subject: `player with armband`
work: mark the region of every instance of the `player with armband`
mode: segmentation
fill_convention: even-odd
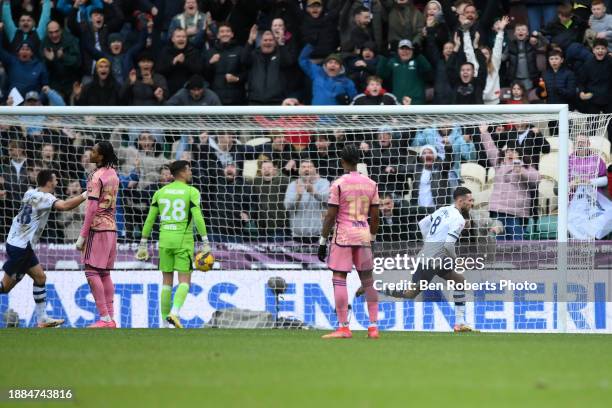
[[[52,170],[44,169],[39,172],[36,178],[38,188],[27,191],[24,195],[19,212],[13,220],[6,243],[6,249],[7,259],[3,266],[5,273],[0,283],[0,294],[7,293],[27,274],[33,279],[33,296],[35,303],[35,312],[37,320],[37,326],[41,328],[54,327],[64,324],[64,319],[54,319],[47,316],[46,309],[46,276],[33,250],[33,246],[37,243],[46,225],[51,210],[68,211],[78,207],[87,197],[87,192],[67,200],[58,200],[53,194],[58,182],[56,175]]]
[[[330,253],[326,263],[333,273],[332,281],[339,328],[335,331],[322,337],[326,339],[351,338],[352,334],[349,328],[348,313],[348,296],[346,280],[354,265],[359,275],[367,303],[369,319],[368,338],[376,339],[380,336],[377,328],[378,312],[378,294],[374,288],[372,275],[373,267],[372,247],[379,224],[379,198],[377,184],[369,178],[357,172],[357,167],[360,157],[359,149],[354,144],[347,144],[341,152],[341,164],[346,174],[335,180],[330,189],[327,213],[324,220],[319,244],[318,257],[324,263],[326,259],[328,237],[334,225],[337,225],[332,238]]]
[[[417,256],[426,263],[418,266],[412,277],[412,282],[416,283],[416,288],[403,291],[385,291],[386,295],[402,298],[413,299],[422,291],[419,289],[421,280],[428,283],[437,275],[443,279],[461,283],[465,282],[464,276],[453,269],[449,270],[441,267],[444,263],[444,259],[453,259],[457,258],[455,246],[466,224],[466,220],[473,205],[472,193],[469,189],[460,186],[456,188],[453,194],[454,205],[439,208],[432,214],[425,217],[419,221],[419,227],[424,238],[424,246]],[[455,318],[454,332],[465,332],[474,331],[465,322],[465,290],[454,290]]]
[[[214,263],[208,238],[205,224],[200,208],[200,194],[198,190],[189,184],[192,178],[192,172],[188,161],[178,160],[169,165],[174,181],[155,192],[142,232],[142,238],[136,254],[136,258],[143,261],[149,259],[147,243],[152,231],[153,225],[159,215],[160,221],[159,256],[159,268],[162,272],[163,280],[161,295],[161,310],[163,327],[173,326],[182,329],[179,314],[189,291],[194,255],[194,224],[202,239],[202,244],[198,251],[196,259],[196,267],[201,270],[209,270]],[[179,284],[172,301],[172,289],[174,281],[174,271],[177,271]]]

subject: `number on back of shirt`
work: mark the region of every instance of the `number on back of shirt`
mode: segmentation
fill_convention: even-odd
[[[19,215],[19,223],[25,225],[30,224],[31,220],[32,210],[32,206],[30,205],[24,205]]]
[[[430,229],[430,235],[433,235],[437,229],[437,228],[440,224],[442,220],[441,216],[438,216],[434,221]]]
[[[179,222],[184,220],[186,216],[186,210],[185,212],[186,205],[185,201],[181,199],[170,200],[168,199],[160,199],[159,203],[161,207],[162,205],[160,217],[161,221],[167,221],[171,220]]]

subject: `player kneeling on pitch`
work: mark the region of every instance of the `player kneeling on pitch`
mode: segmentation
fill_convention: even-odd
[[[333,234],[331,248],[327,263],[333,274],[333,283],[335,303],[339,329],[322,337],[326,339],[339,338],[351,338],[352,334],[349,328],[348,315],[348,296],[346,279],[354,264],[365,292],[369,317],[368,338],[378,339],[379,335],[377,326],[378,312],[378,294],[374,288],[372,274],[373,266],[372,243],[379,225],[379,200],[377,184],[369,178],[357,172],[357,166],[361,154],[355,145],[347,144],[341,152],[341,164],[346,173],[331,185],[327,213],[324,220],[319,246],[318,257],[324,263],[326,259],[328,237],[334,224],[336,228]],[[371,221],[368,225],[368,215]]]
[[[464,284],[465,280],[464,276],[454,270],[450,270],[439,267],[431,266],[431,263],[436,264],[435,260],[453,259],[457,258],[455,246],[465,226],[474,201],[470,190],[461,186],[456,188],[453,194],[454,205],[443,207],[419,221],[419,227],[424,238],[424,246],[417,256],[427,261],[425,266],[420,265],[412,276],[412,280],[415,284],[415,289],[410,289],[403,291],[385,291],[386,295],[402,298],[413,299],[421,292],[419,284],[423,281],[430,282],[436,275],[446,280]],[[454,290],[455,314],[454,332],[468,332],[473,330],[465,323],[465,290]]]
[[[68,211],[77,207],[87,199],[87,193],[65,200],[58,200],[53,194],[58,182],[57,177],[52,170],[41,170],[37,176],[37,184],[38,188],[27,191],[24,195],[19,212],[13,220],[6,243],[7,260],[2,267],[5,273],[0,284],[0,293],[8,293],[27,273],[33,280],[33,295],[38,327],[55,327],[64,323],[64,319],[54,319],[47,316],[46,309],[46,276],[33,250],[45,227],[51,210]]]
[[[200,192],[189,184],[192,178],[192,172],[188,161],[178,160],[169,165],[174,181],[155,192],[142,233],[142,238],[137,251],[136,258],[143,261],[149,259],[147,242],[158,215],[160,216],[159,267],[163,276],[163,284],[161,294],[161,311],[164,328],[170,324],[177,328],[182,328],[179,313],[189,292],[194,254],[194,239],[193,230],[194,224],[202,239],[202,244],[196,259],[198,269],[207,270],[211,268],[214,261],[212,257],[205,224],[200,208]],[[178,271],[178,279],[179,283],[172,302],[172,289],[174,281],[174,271]]]

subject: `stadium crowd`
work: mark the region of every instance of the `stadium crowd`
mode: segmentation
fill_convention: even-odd
[[[478,104],[566,103],[583,113],[612,113],[612,14],[612,1],[501,0],[416,1],[408,0],[41,0],[3,0],[0,49],[0,99],[6,104],[103,106],[126,105],[144,106]],[[269,118],[253,117],[254,126],[264,129],[247,135],[269,137],[269,141],[251,145],[242,133],[204,129],[197,133],[118,127],[105,132],[52,124],[43,117],[23,117],[23,127],[1,125],[0,238],[2,242],[22,196],[41,168],[53,168],[61,178],[62,196],[80,195],[91,167],[88,158],[95,140],[109,138],[119,152],[121,185],[118,214],[121,239],[137,240],[152,193],[171,179],[167,165],[172,159],[191,159],[196,185],[204,194],[204,212],[213,240],[288,239],[310,243],[318,237],[331,181],[340,174],[337,154],[347,142],[359,144],[368,172],[381,189],[383,240],[418,240],[417,218],[451,202],[452,190],[462,182],[461,163],[474,162],[495,172],[485,225],[504,227],[497,239],[524,239],[529,220],[538,218],[539,157],[552,151],[546,136],[556,136],[556,123],[550,122],[546,135],[534,124],[457,126],[396,131],[391,123],[368,132],[331,131],[324,133],[266,130],[270,125],[283,126]],[[52,242],[74,242],[83,214],[77,210],[52,217],[43,239]],[[248,173],[247,163],[257,161],[255,173]]]

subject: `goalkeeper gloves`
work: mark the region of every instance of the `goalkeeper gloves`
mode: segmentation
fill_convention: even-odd
[[[209,241],[207,237],[205,236],[203,237],[202,238],[202,242],[199,247],[198,252],[202,253],[205,256],[209,255],[211,253],[211,249]]]
[[[147,242],[147,238],[142,238],[138,246],[136,254],[136,259],[141,261],[145,261],[149,259],[150,258],[148,250]]]
[[[318,254],[318,259],[322,262],[326,262],[327,250],[327,239],[324,237],[320,237],[319,242],[319,246],[317,256]]]
[[[79,236],[75,244],[75,248],[80,251],[82,250],[85,244],[86,238],[82,236]]]

